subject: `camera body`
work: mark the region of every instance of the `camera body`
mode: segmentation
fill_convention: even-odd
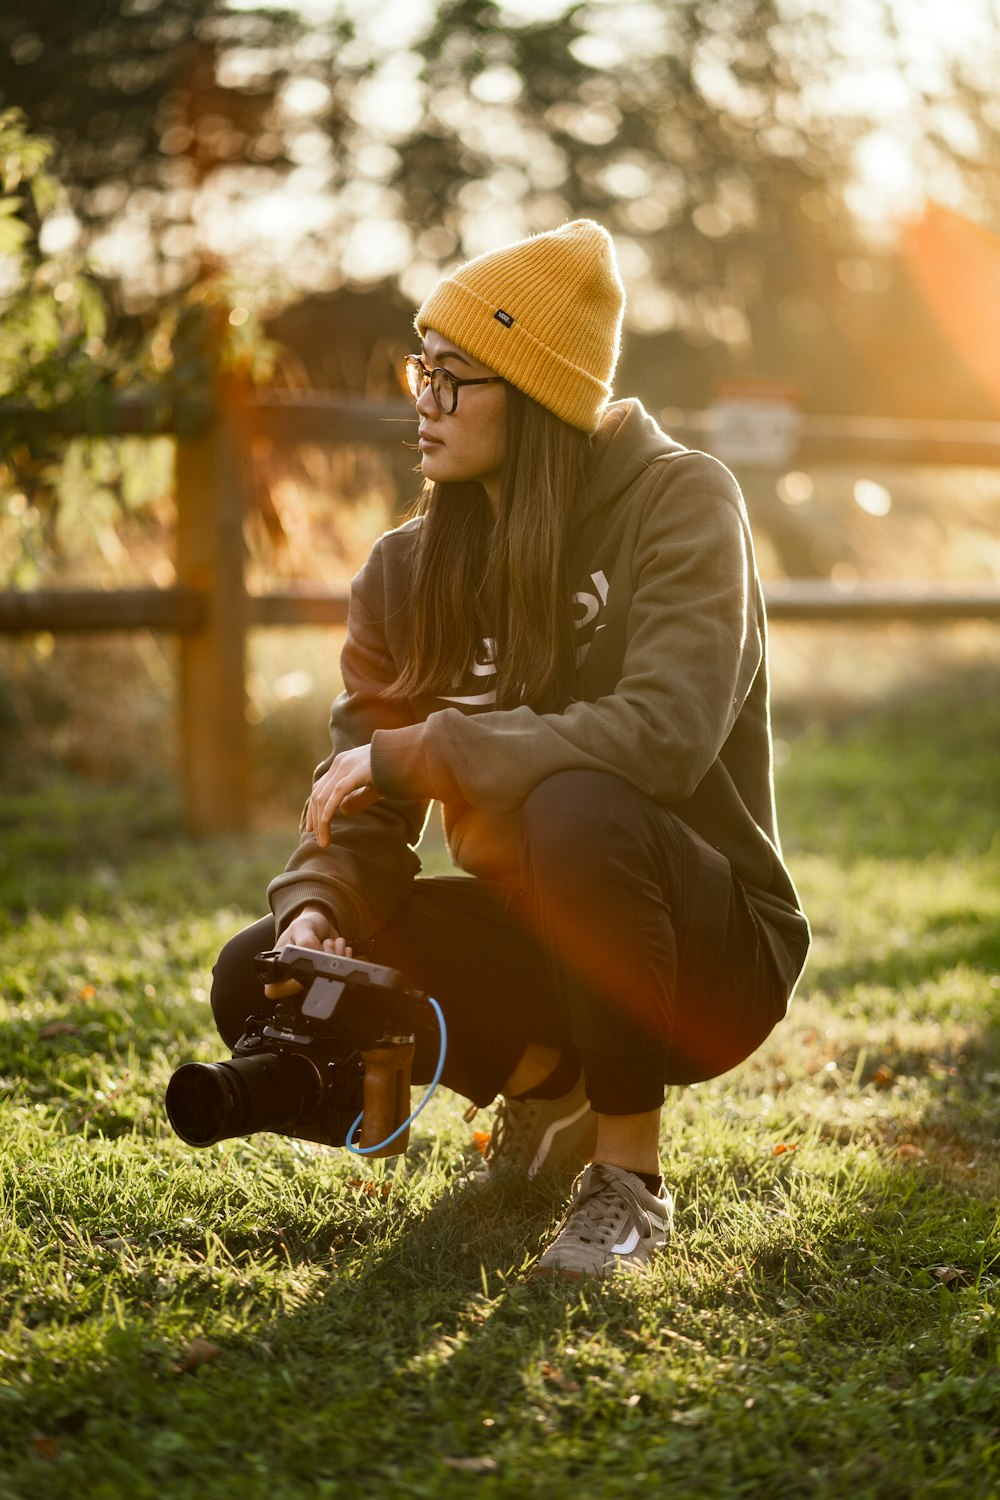
[[[208,1146],[220,1140],[265,1130],[333,1146],[346,1145],[351,1129],[361,1116],[360,1146],[370,1155],[392,1155],[406,1149],[408,1131],[401,1131],[384,1151],[376,1148],[408,1120],[410,1070],[417,1031],[435,1031],[435,1016],[423,992],[410,988],[396,969],[320,951],[290,945],[256,956],[255,967],[262,984],[294,979],[302,987],[278,1000],[270,1013],[250,1015],[229,1061],[185,1064],[172,1075],[166,1091],[167,1114],[174,1129],[189,1145]]]

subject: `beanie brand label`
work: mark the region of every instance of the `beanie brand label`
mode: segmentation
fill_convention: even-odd
[[[502,309],[498,309],[494,315],[495,319],[501,322],[504,326],[508,328],[512,327],[515,321],[514,317]]]

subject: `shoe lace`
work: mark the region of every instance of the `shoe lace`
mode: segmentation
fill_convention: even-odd
[[[496,1108],[490,1136],[483,1151],[483,1158],[488,1166],[495,1161],[501,1151],[508,1160],[515,1161],[531,1129],[533,1119],[539,1107],[538,1101],[511,1099],[502,1096]]]
[[[563,1221],[562,1229],[568,1229],[574,1238],[585,1244],[596,1244],[603,1248],[610,1239],[618,1223],[623,1199],[627,1201],[644,1236],[650,1235],[652,1224],[648,1210],[628,1183],[603,1172],[600,1164],[595,1164],[589,1169],[589,1177],[582,1173],[574,1187],[574,1195]]]

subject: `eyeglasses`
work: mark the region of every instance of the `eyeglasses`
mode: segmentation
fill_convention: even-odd
[[[419,356],[411,354],[405,357],[404,370],[407,387],[414,400],[418,400],[429,383],[435,403],[443,414],[453,414],[457,408],[459,388],[468,385],[480,385],[492,383],[503,383],[503,377],[497,376],[474,378],[459,378],[440,366],[429,370]]]

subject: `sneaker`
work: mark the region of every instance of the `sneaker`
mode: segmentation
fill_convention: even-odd
[[[524,1170],[531,1178],[545,1166],[567,1165],[578,1167],[589,1161],[596,1144],[597,1120],[587,1100],[582,1073],[574,1088],[564,1095],[554,1099],[500,1097],[491,1133],[483,1149],[485,1167],[488,1174],[509,1166]]]
[[[673,1201],[665,1187],[661,1197],[650,1192],[638,1176],[615,1166],[594,1162],[576,1180],[570,1204],[555,1237],[537,1262],[534,1275],[574,1279],[611,1276],[620,1271],[638,1272],[647,1268],[657,1249],[666,1243],[673,1228]]]

